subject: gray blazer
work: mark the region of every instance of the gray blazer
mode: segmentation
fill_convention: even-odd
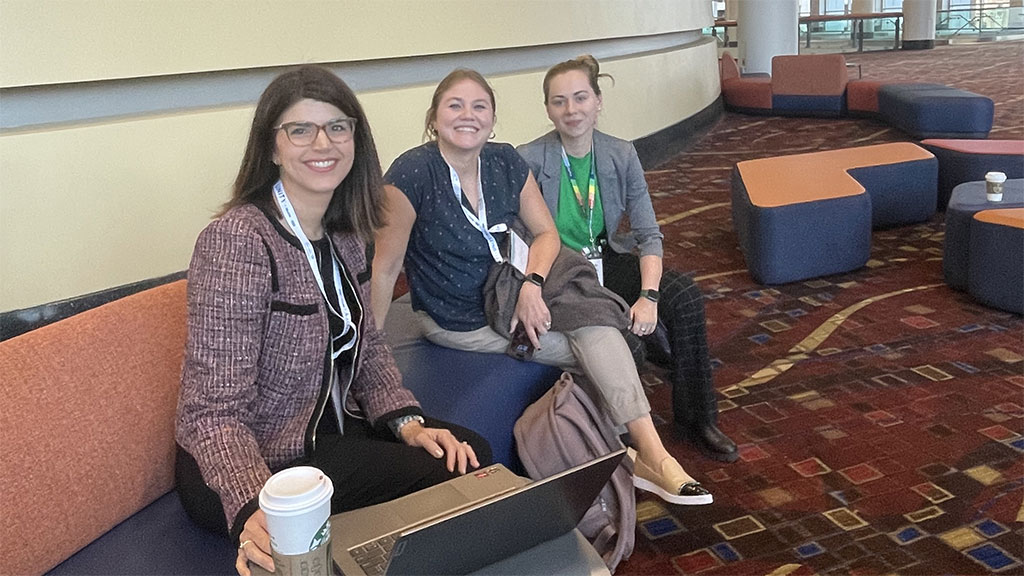
[[[629,142],[595,130],[593,135],[597,176],[605,223],[611,248],[620,253],[630,253],[637,249],[640,255],[663,255],[662,241],[663,237],[656,219],[644,174],[635,147]],[[531,142],[520,146],[516,149],[529,164],[538,182],[547,205],[553,217],[557,213],[562,165],[560,140],[557,131],[552,131]],[[628,213],[629,226],[625,230],[619,231],[623,216]]]

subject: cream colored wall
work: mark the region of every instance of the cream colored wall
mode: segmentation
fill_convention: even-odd
[[[646,35],[711,26],[710,5],[706,0],[293,0],[278,2],[266,0],[0,0],[0,32],[5,52],[0,78],[0,87],[19,86],[286,65],[297,63],[365,60],[558,43],[577,40]],[[572,14],[572,25],[567,25],[566,14]]]
[[[104,121],[83,125],[0,132],[0,311],[30,307],[186,269],[196,235],[227,196],[238,166],[252,114],[251,105]],[[349,35],[366,41],[301,44],[290,40],[254,53],[241,49],[217,50],[194,39],[225,34],[212,28],[211,18],[232,29],[232,38],[266,37],[231,11],[250,5],[256,20],[269,29],[316,25],[329,15],[322,2],[128,1],[31,2],[0,0],[0,37],[4,51],[0,71],[4,87],[157,74],[311,61],[332,62],[444,50],[473,50],[485,44],[511,46],[527,36],[512,31],[534,23],[529,39],[557,41],[560,31],[550,25],[556,4],[583,7],[591,31],[614,37],[698,29],[710,22],[704,0],[516,2],[453,0],[446,2],[330,2],[330,14],[342,12],[389,23],[389,39],[396,27],[415,39],[405,43],[381,42],[381,26],[346,26]],[[607,60],[602,67],[616,77],[616,84],[604,83],[605,105],[600,127],[630,140],[677,123],[710,105],[718,95],[715,44],[705,44]],[[421,142],[423,114],[434,84],[359,93],[374,129],[384,167],[401,152]],[[498,98],[498,140],[521,143],[551,128],[541,104],[542,69],[491,76]],[[477,23],[468,34],[438,34],[426,22],[452,21],[467,14]],[[392,23],[396,4],[412,16]],[[75,56],[65,63],[59,55]],[[17,44],[17,56],[7,49]],[[98,57],[117,52],[118,58]],[[635,13],[623,6],[639,6]],[[39,19],[50,11],[53,19]]]

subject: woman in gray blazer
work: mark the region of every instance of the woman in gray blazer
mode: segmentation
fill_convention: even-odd
[[[591,55],[584,55],[549,68],[543,83],[546,111],[556,129],[517,149],[534,171],[563,243],[588,255],[601,271],[605,285],[631,304],[632,324],[626,338],[633,350],[642,349],[637,339],[642,339],[651,360],[665,364],[672,370],[674,420],[682,433],[709,457],[730,463],[738,458],[737,446],[717,427],[717,402],[714,392],[707,344],[703,294],[690,277],[673,270],[662,270],[662,238],[637,152],[631,143],[605,134],[594,129],[602,103],[599,65]],[[619,231],[624,216],[628,216],[629,230]]]

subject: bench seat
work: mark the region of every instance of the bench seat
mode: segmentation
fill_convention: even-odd
[[[1017,314],[1024,314],[1024,241],[1024,208],[1006,208],[979,211],[974,216],[970,231],[968,292],[982,304]]]
[[[392,302],[385,323],[385,330],[405,386],[414,392],[426,414],[470,428],[489,440],[495,461],[520,474],[525,473],[516,452],[512,430],[515,422],[527,406],[542,396],[560,376],[562,370],[532,362],[523,362],[502,354],[488,354],[454,350],[433,344],[423,339],[419,321],[411,307],[410,296],[406,294]]]
[[[990,171],[1004,172],[1009,179],[1024,178],[1024,140],[987,139],[983,140],[971,139],[926,139],[921,142],[922,146],[934,154],[938,161],[938,185],[937,210],[944,211],[948,204],[952,191],[957,185],[967,182],[984,180],[985,174]]]
[[[915,84],[888,84],[878,88],[878,103],[880,116],[890,124],[917,139],[943,138],[985,139],[992,128],[994,104],[991,99],[974,93],[938,84]]]
[[[732,188],[733,224],[752,276],[760,283],[778,284],[849,271],[863,266],[869,258],[871,227],[888,227],[927,220],[934,212],[934,195],[937,169],[934,156],[912,143],[892,143],[878,145],[744,161],[737,164],[733,171]]]

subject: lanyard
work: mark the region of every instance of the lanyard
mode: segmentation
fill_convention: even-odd
[[[482,188],[481,160],[478,156],[478,168],[477,172],[478,186],[478,200],[477,209],[479,216],[475,215],[462,201],[462,188],[459,176],[454,168],[449,164],[451,182],[456,200],[470,224],[475,228],[480,231],[486,242],[492,257],[496,262],[501,263],[503,259],[496,240],[490,232],[503,232],[508,228],[502,223],[498,224],[489,229],[487,225],[486,206]]]
[[[351,312],[348,306],[342,290],[341,277],[338,261],[331,245],[331,255],[334,279],[334,284],[341,312],[335,310],[327,297],[324,282],[319,269],[312,244],[303,231],[290,201],[285,193],[282,182],[279,180],[273,187],[275,200],[293,234],[299,239],[308,262],[327,306],[331,313],[343,320],[344,328],[342,336],[355,328],[351,319]],[[333,337],[329,337],[332,341],[332,359],[336,359],[342,352],[353,347],[356,339],[352,338],[338,350],[333,350]]]
[[[577,201],[580,207],[587,216],[588,226],[588,231],[591,249],[596,247],[593,229],[593,220],[594,208],[596,200],[596,188],[597,184],[595,168],[596,158],[592,142],[589,180],[588,184],[587,207],[584,206],[584,200],[565,151],[564,146],[561,147],[561,157],[571,186]]]

